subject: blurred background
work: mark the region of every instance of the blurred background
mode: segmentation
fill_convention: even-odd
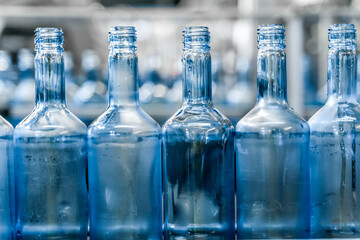
[[[0,113],[14,125],[29,114],[34,105],[35,92],[33,59],[34,55],[34,28],[39,27],[63,27],[65,39],[65,68],[67,103],[70,109],[87,124],[91,123],[107,106],[107,64],[108,48],[107,35],[110,25],[134,25],[138,32],[138,47],[140,82],[140,98],[146,111],[162,124],[173,114],[180,105],[182,93],[181,76],[182,30],[187,25],[204,25],[209,27],[211,31],[213,95],[216,106],[235,123],[256,103],[256,29],[258,24],[275,23],[285,24],[287,35],[288,98],[291,106],[306,119],[318,110],[326,99],[326,91],[327,33],[329,25],[335,23],[353,23],[359,26],[360,16],[360,0],[75,0],[0,0]]]

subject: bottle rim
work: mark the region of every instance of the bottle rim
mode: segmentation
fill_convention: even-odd
[[[112,26],[109,31],[108,34],[109,49],[127,50],[136,51],[137,33],[136,28],[132,26]]]
[[[35,39],[41,40],[39,39],[41,38],[61,37],[63,36],[63,32],[61,28],[43,27],[38,27],[40,28],[36,28],[34,32],[35,32]]]
[[[258,48],[265,46],[269,47],[270,50],[272,47],[284,49],[285,47],[285,41],[286,37],[284,25],[280,24],[262,24],[264,25],[259,25],[257,29],[257,36]]]
[[[210,35],[209,28],[206,26],[188,26],[184,28],[183,32],[183,36],[197,36],[206,35]]]
[[[355,29],[355,25],[350,23],[349,24],[343,23],[339,23],[341,24],[333,24],[329,26],[329,31],[345,31],[349,30],[352,31],[356,31]]]
[[[210,51],[210,45],[209,47],[210,41],[210,35],[209,28],[205,26],[189,26],[184,28],[183,33],[183,38],[184,50],[194,49],[198,49],[206,51]]]
[[[339,48],[343,47],[355,49],[356,45],[356,32],[355,25],[353,24],[347,24],[341,23],[343,24],[333,24],[329,26],[328,33],[329,48],[336,47],[336,48],[341,47]]]
[[[258,25],[257,32],[258,30],[258,34],[263,32],[266,33],[285,33],[286,30],[285,29],[283,24],[260,24],[262,25]]]
[[[111,26],[109,31],[109,35],[129,36],[136,36],[136,32],[137,32],[135,27],[131,26]]]
[[[47,27],[40,27],[35,29],[35,39],[34,37],[35,49],[36,51],[45,49],[49,50],[54,49],[58,50],[63,51],[62,46],[64,42],[63,36],[63,32],[61,28]]]

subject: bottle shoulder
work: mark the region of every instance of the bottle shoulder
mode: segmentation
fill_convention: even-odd
[[[85,124],[72,113],[65,107],[35,107],[31,113],[15,127],[14,136],[17,137],[23,137],[24,135],[31,136],[41,137],[54,136],[69,136],[86,135],[87,128]]]
[[[88,137],[112,136],[133,135],[161,135],[161,128],[157,122],[152,118],[140,107],[109,107],[89,126],[88,133]]]
[[[0,138],[12,137],[14,130],[13,126],[4,118],[1,115],[0,118]]]
[[[192,105],[185,105],[180,108],[168,121],[164,124],[163,129],[164,134],[170,131],[182,130],[190,131],[207,132],[212,129],[213,130],[218,129],[233,131],[234,128],[230,120],[214,107],[211,105],[206,106],[200,105],[190,106]]]
[[[309,132],[309,126],[307,122],[301,117],[291,108],[286,105],[279,105],[276,104],[272,105],[262,105],[264,106],[257,105],[252,109],[237,123],[236,128],[236,132],[257,132],[276,131],[280,131],[283,133],[297,133],[301,132],[305,133]]]
[[[335,104],[331,103],[327,103],[319,110],[309,119],[309,123],[311,130],[318,130],[327,128],[331,128],[337,126],[341,123],[355,125],[353,124],[360,126],[360,107],[359,103],[355,102],[353,103],[347,102],[345,103],[339,103]]]

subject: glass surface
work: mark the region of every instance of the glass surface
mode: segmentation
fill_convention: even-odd
[[[309,121],[311,132],[310,144],[311,166],[311,175],[312,233],[313,237],[328,238],[360,238],[360,207],[357,199],[360,193],[359,187],[360,181],[359,173],[360,167],[357,163],[360,159],[360,109],[357,101],[356,78],[356,37],[354,25],[350,24],[330,25],[329,34],[328,73],[327,86],[328,90],[326,103]]]
[[[133,240],[137,239],[148,240],[162,239],[161,162],[161,128],[154,120],[141,109],[138,98],[138,62],[136,52],[136,33],[134,27],[112,27],[109,36],[110,47],[109,62],[109,105],[105,112],[98,117],[89,127],[88,134],[89,189],[90,193],[90,235],[91,239]]]
[[[36,31],[35,42],[37,54],[35,58],[36,86],[36,104],[32,112],[15,128],[14,135],[15,161],[15,169],[16,233],[16,239],[33,240],[38,240],[42,239],[83,240],[87,238],[88,221],[87,216],[86,162],[86,126],[68,110],[65,103],[64,82],[63,73],[64,67],[62,51],[63,35],[61,29],[53,28],[38,28]]]
[[[308,156],[309,138],[309,125],[291,109],[287,102],[286,78],[285,31],[282,25],[261,25],[258,30],[257,82],[258,86],[257,103],[251,111],[236,124],[236,137],[235,137],[237,185],[236,189],[237,203],[237,224],[238,238],[250,239],[285,238],[305,238],[309,235],[310,229],[309,183],[309,160]]]
[[[166,122],[163,128],[164,139],[163,162],[165,223],[165,239],[169,240],[182,239],[198,240],[202,239],[213,240],[228,240],[235,239],[234,172],[233,127],[230,121],[216,109],[213,107],[211,91],[211,64],[209,48],[210,39],[208,27],[189,27],[184,30],[183,79],[183,99],[181,108]]]

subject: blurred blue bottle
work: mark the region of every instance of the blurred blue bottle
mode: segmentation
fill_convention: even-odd
[[[2,111],[9,108],[9,102],[15,86],[14,82],[11,75],[12,71],[12,63],[10,55],[7,51],[4,51],[0,50],[0,111]]]
[[[261,25],[258,29],[257,84],[258,91],[257,102],[254,108],[238,122],[236,126],[235,147],[236,151],[237,209],[237,222],[238,238],[250,239],[285,238],[305,238],[310,234],[309,169],[309,159],[308,155],[309,143],[309,125],[289,107],[287,100],[285,38],[285,31],[283,25]]]
[[[34,64],[34,54],[32,50],[28,49],[20,49],[18,53],[18,71],[19,81],[14,91],[11,99],[11,103],[13,106],[26,107],[34,104],[35,95]]]
[[[165,239],[169,240],[182,239],[194,239],[228,240],[235,239],[234,164],[233,137],[234,129],[230,121],[213,106],[212,99],[210,41],[210,34],[207,27],[188,27],[183,31],[184,37],[183,70],[183,98],[181,108],[165,124],[163,128],[164,140],[163,165],[164,187],[165,227]]]
[[[102,240],[109,239],[129,240],[142,239],[157,240],[162,239],[161,162],[161,128],[150,116],[143,111],[139,104],[139,97],[138,60],[136,52],[136,32],[134,27],[111,27],[109,34],[109,104],[107,110],[96,119],[90,126],[88,132],[89,191],[90,195],[90,239]]]
[[[15,161],[15,173],[16,229],[16,239],[39,239],[86,240],[88,227],[87,208],[86,167],[86,126],[67,109],[65,101],[63,49],[63,34],[60,28],[38,28],[35,32],[35,44],[37,53],[35,58],[36,86],[36,101],[34,110],[15,128],[14,135]]]
[[[84,76],[84,81],[81,86],[77,91],[74,96],[74,101],[78,104],[82,105],[83,104],[105,104],[106,100],[105,99],[106,91],[107,89],[105,85],[101,80],[102,77],[101,74],[100,58],[96,52],[92,50],[87,50],[82,53],[82,69]]]
[[[1,156],[0,165],[0,226],[0,240],[12,240],[12,223],[14,219],[14,178],[13,151],[13,127],[5,119],[0,116],[0,152]]]
[[[255,100],[256,95],[253,90],[253,86],[251,78],[252,78],[252,73],[253,67],[252,59],[248,57],[243,56],[237,58],[236,65],[236,73],[237,79],[236,83],[227,93],[226,97],[227,103],[234,105],[237,104],[242,104],[242,107],[252,106]]]
[[[71,52],[66,52],[65,50],[64,55],[64,75],[66,88],[65,95],[66,93],[66,98],[68,103],[72,103],[74,99],[73,99],[79,87],[73,74],[73,68],[74,64],[73,59]]]
[[[360,238],[360,204],[358,200],[360,193],[360,108],[357,100],[356,75],[356,31],[353,24],[337,24],[330,26],[328,38],[329,42],[328,65],[327,96],[327,100],[325,104],[309,121],[311,132],[310,139],[311,173],[311,194],[312,214],[311,218],[312,230],[312,236],[318,238]]]

